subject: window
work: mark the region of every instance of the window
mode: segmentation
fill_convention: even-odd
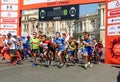
[[[55,24],[53,22],[52,25],[53,29],[55,26]]]
[[[29,24],[26,24],[26,29],[30,28],[29,27]]]
[[[80,24],[80,31],[84,30],[83,29],[82,26],[82,22],[78,23]]]
[[[43,23],[41,23],[41,28],[43,28]]]
[[[47,29],[49,27],[49,23],[47,23]]]
[[[26,29],[26,24],[24,24],[24,29]]]

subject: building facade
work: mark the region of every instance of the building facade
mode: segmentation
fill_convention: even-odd
[[[100,32],[99,29],[99,20],[98,22],[99,17],[97,12],[93,14],[86,14],[80,17],[80,19],[76,21],[75,21],[74,25],[75,23],[75,27],[74,36],[79,39],[83,39],[83,33],[85,32],[89,32],[91,34],[91,38],[95,38],[99,37]]]
[[[74,36],[78,39],[82,39],[83,37],[83,32],[89,32],[91,35],[91,39],[96,38],[94,39],[100,40],[98,39],[102,39],[102,40],[105,45],[105,23],[106,19],[105,14],[106,16],[105,9],[105,3],[99,3],[98,6],[99,6],[95,13],[89,14],[88,13],[83,15],[84,16],[80,16],[79,20],[76,20],[74,23],[75,30],[74,31]]]
[[[22,35],[30,35],[34,32],[37,31],[35,32],[41,31],[48,36],[50,36],[50,37],[55,35],[55,32],[59,32],[58,31],[62,33],[67,33],[65,32],[70,31],[69,34],[70,32],[70,36],[72,36],[74,31],[74,27],[73,26],[74,20],[69,20],[55,21],[39,21],[38,14],[39,16],[38,11],[39,13],[38,9],[34,10],[27,10],[23,11],[22,16],[22,23],[21,21],[22,25],[21,23],[22,27]]]

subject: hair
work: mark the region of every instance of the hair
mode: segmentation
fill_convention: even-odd
[[[75,37],[71,37],[69,38],[73,40],[74,38]]]
[[[6,38],[6,35],[3,34],[2,36]]]
[[[85,32],[83,33],[87,35],[90,36],[90,33],[88,32]]]
[[[66,36],[66,34],[64,33],[61,34],[64,36]]]
[[[33,32],[33,34],[37,34],[37,32]]]
[[[41,36],[47,38],[46,35],[43,35]]]
[[[38,33],[42,33],[42,31],[38,31]]]

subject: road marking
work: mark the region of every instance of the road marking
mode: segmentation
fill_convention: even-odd
[[[12,69],[10,68],[17,68],[21,67],[30,66],[32,64],[28,64],[24,65],[21,65],[9,67],[0,68],[0,72],[2,70]]]

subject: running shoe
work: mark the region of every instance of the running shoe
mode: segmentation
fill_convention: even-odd
[[[33,62],[32,67],[35,67],[37,65],[34,63]]]
[[[88,62],[88,66],[89,65],[92,63]]]
[[[50,61],[46,61],[46,65],[49,66],[50,65]]]
[[[17,64],[16,60],[14,63],[13,61],[13,65],[16,66]]]
[[[84,66],[86,70],[88,66],[88,65],[89,64],[85,64]]]
[[[93,66],[91,63],[90,65],[91,69]]]
[[[59,67],[63,67],[64,65],[63,61],[62,63],[59,64]]]
[[[91,67],[93,67],[91,62],[88,62],[89,67],[93,68]]]

